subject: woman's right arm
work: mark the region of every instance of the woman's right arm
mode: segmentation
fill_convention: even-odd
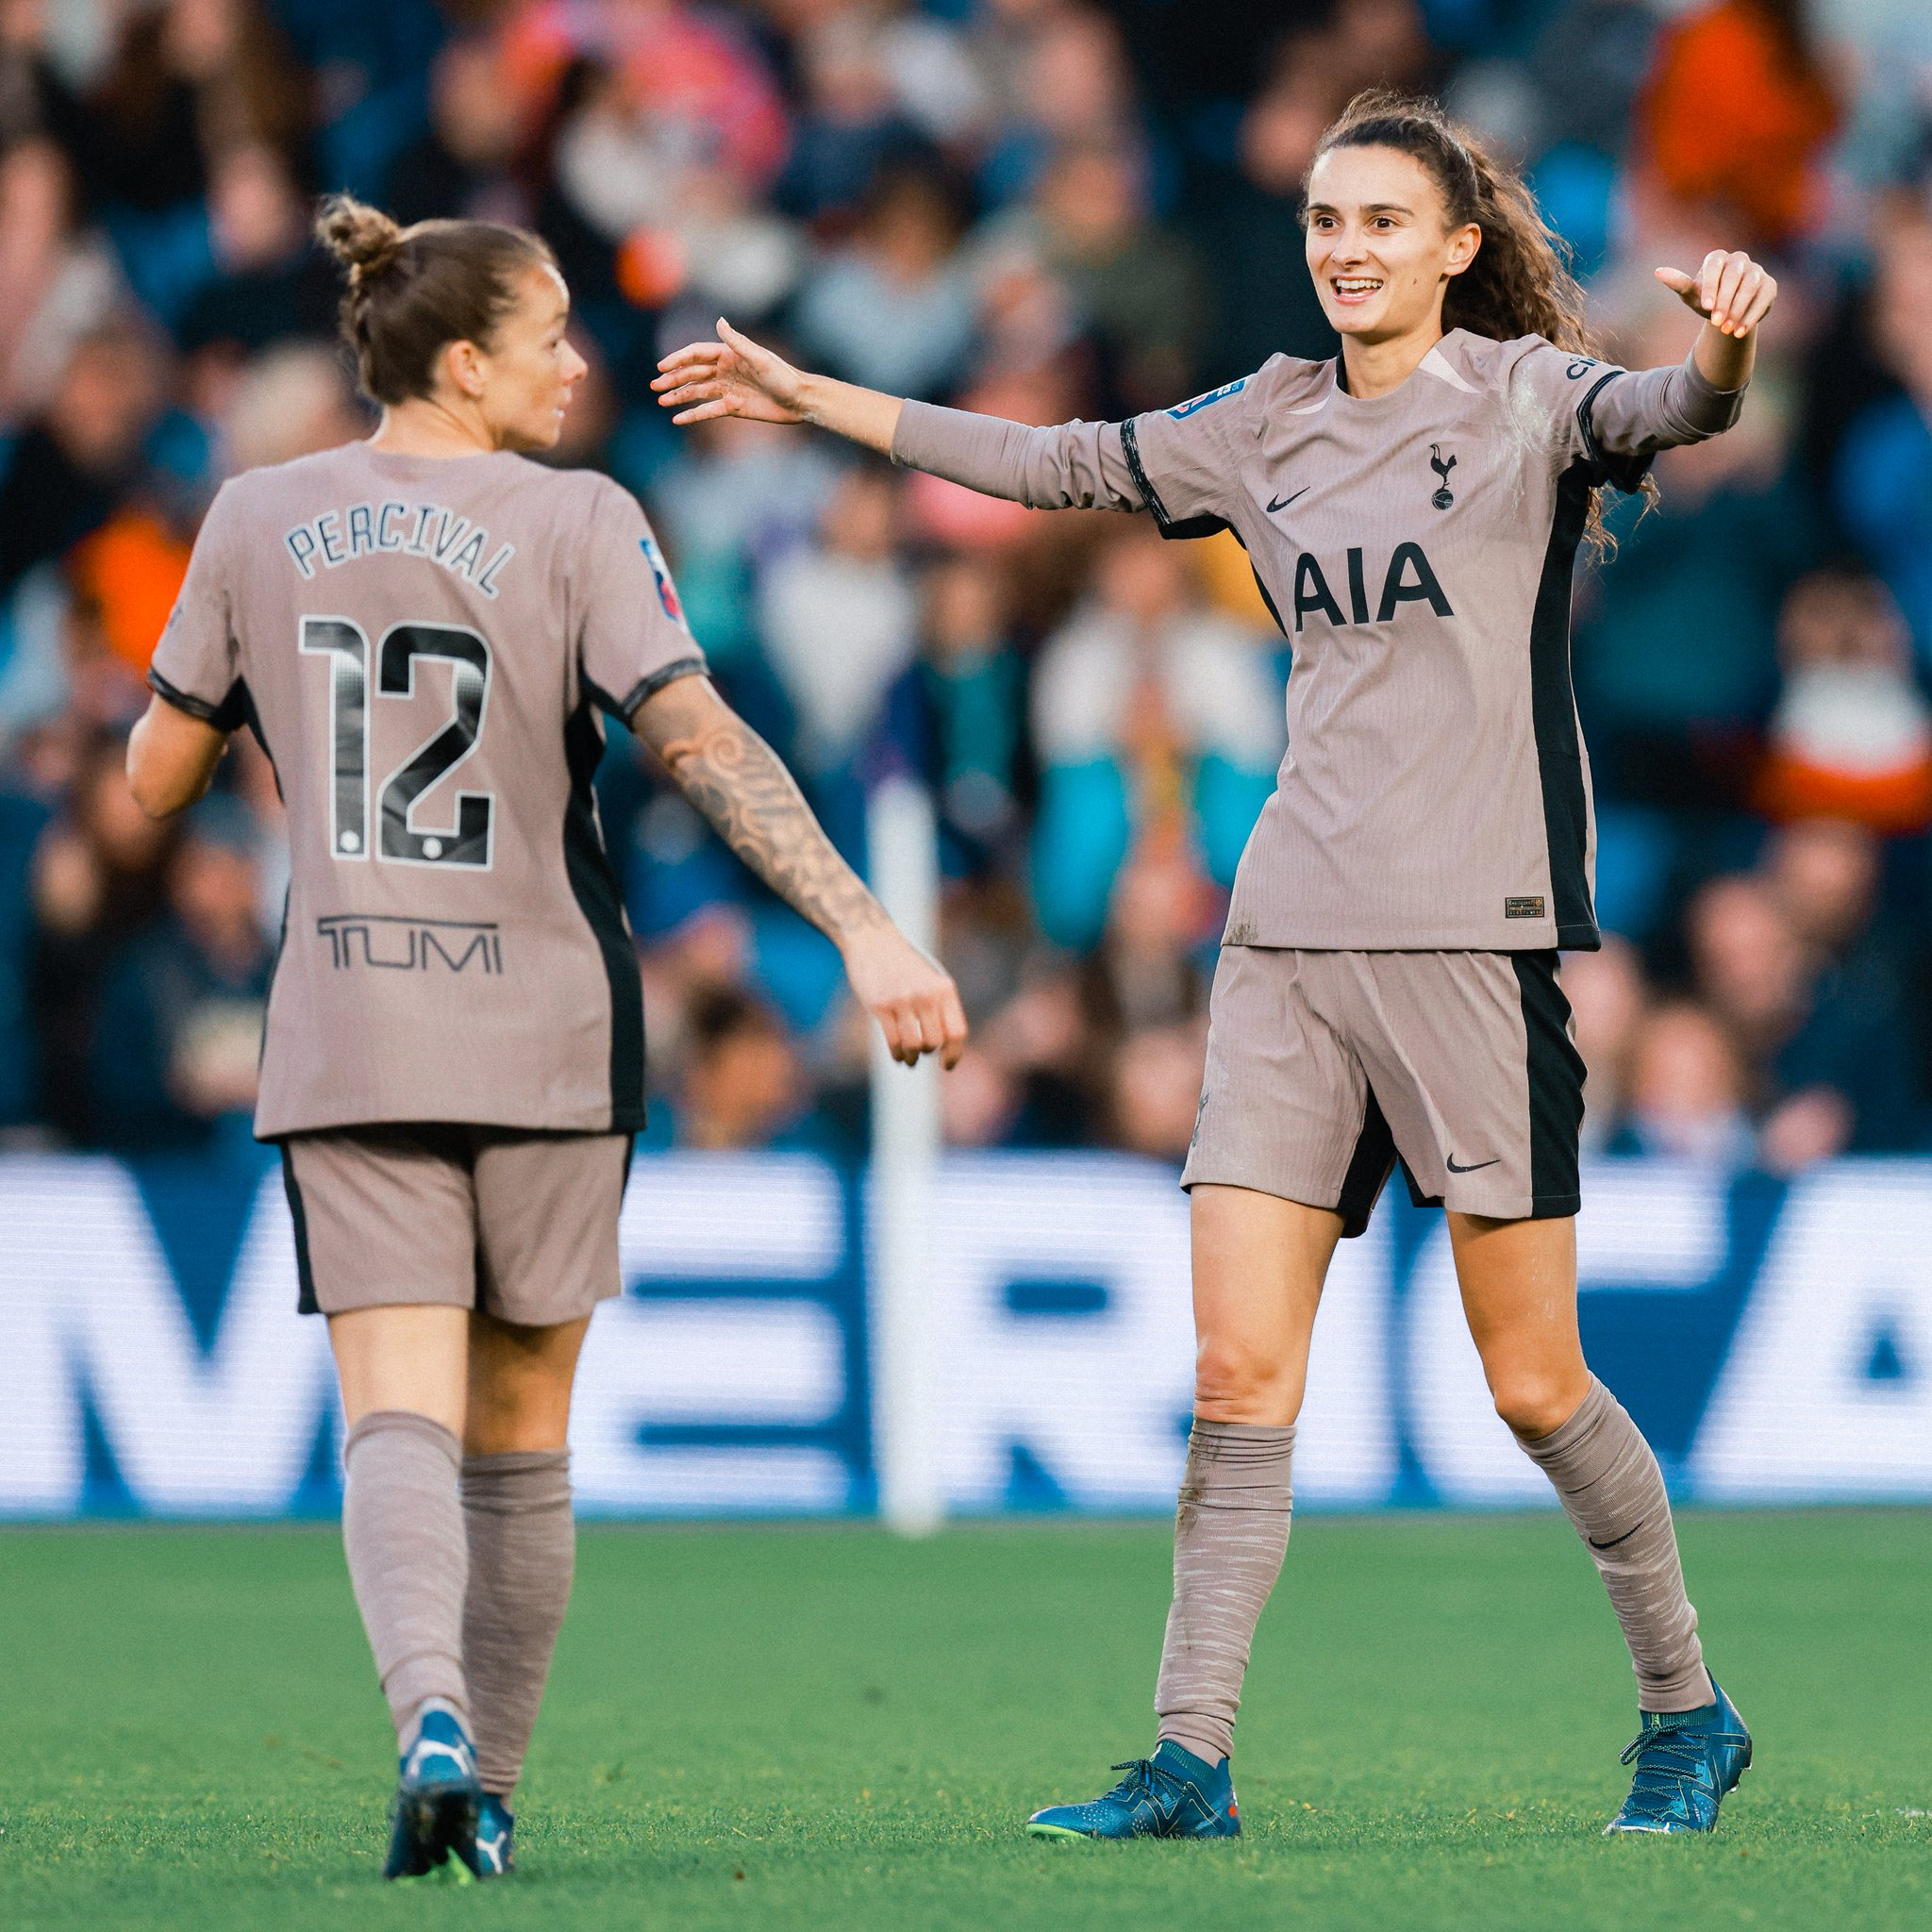
[[[969,1027],[952,976],[904,936],[825,835],[787,769],[761,738],[732,711],[704,676],[687,675],[675,679],[640,701],[628,719],[632,731],[659,756],[674,781],[740,858],[783,900],[825,934],[839,947],[853,992],[879,1024],[891,1054],[909,1065],[930,1051],[952,1068],[964,1049]]]
[[[1117,425],[1079,422],[1041,428],[882,394],[822,375],[801,372],[720,320],[718,341],[694,343],[663,358],[653,386],[680,426],[728,415],[776,424],[814,424],[886,456],[900,465],[925,471],[979,491],[1039,508],[1096,508],[1134,512],[1150,507]]]
[[[238,483],[230,479],[216,492],[197,535],[180,591],[153,653],[146,680],[154,696],[129,738],[126,771],[135,799],[150,816],[164,817],[188,808],[205,794],[230,734],[246,720],[246,708],[231,601],[229,558],[237,513]]]

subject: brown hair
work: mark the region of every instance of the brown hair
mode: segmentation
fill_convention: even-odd
[[[437,356],[451,341],[470,341],[486,349],[517,299],[517,277],[531,267],[557,266],[552,251],[541,238],[521,228],[478,221],[427,220],[404,228],[386,214],[344,193],[325,199],[315,223],[316,237],[346,269],[347,284],[339,314],[341,336],[355,353],[361,388],[377,404],[393,404],[430,392]]]
[[[1443,303],[1443,325],[1501,341],[1526,335],[1541,336],[1559,349],[1592,357],[1601,352],[1585,320],[1585,295],[1569,266],[1567,245],[1549,228],[1523,177],[1457,125],[1435,100],[1374,87],[1357,93],[1323,135],[1310,164],[1338,147],[1387,147],[1410,156],[1426,169],[1442,195],[1447,222],[1453,227],[1474,223],[1482,232],[1481,246],[1469,267],[1449,281]],[[1615,542],[1602,525],[1600,493],[1593,491],[1585,539],[1592,555],[1607,556]],[[1657,485],[1647,475],[1641,487],[1646,499],[1655,500]]]

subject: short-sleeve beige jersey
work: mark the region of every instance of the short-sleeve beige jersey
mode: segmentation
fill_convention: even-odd
[[[396,454],[358,442],[233,478],[212,505],[149,676],[162,699],[226,729],[250,724],[271,757],[287,808],[291,876],[268,1008],[256,1128],[260,1137],[383,1121],[452,1121],[539,1130],[628,1131],[643,1122],[643,1022],[636,955],[599,825],[591,779],[605,743],[600,712],[625,716],[661,684],[705,668],[645,518],[627,491],[591,473],[553,471],[509,453],[442,459]]]

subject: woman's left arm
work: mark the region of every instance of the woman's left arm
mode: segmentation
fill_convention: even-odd
[[[1658,279],[1705,321],[1691,354],[1698,371],[1713,390],[1740,391],[1747,384],[1756,359],[1757,329],[1774,301],[1778,288],[1771,274],[1743,252],[1716,250],[1709,253],[1694,277],[1675,268],[1660,267],[1654,272]]]
[[[129,738],[126,770],[134,797],[144,811],[156,819],[168,816],[198,801],[205,793],[227,744],[227,731],[173,706],[156,694]]]
[[[1702,441],[1728,429],[1737,420],[1755,360],[1757,328],[1776,295],[1776,283],[1761,266],[1740,252],[1713,251],[1694,276],[1674,268],[1657,268],[1657,277],[1705,321],[1691,353],[1678,365],[1607,374],[1589,386],[1578,414],[1588,450],[1624,488],[1632,488],[1649,456],[1659,449]]]

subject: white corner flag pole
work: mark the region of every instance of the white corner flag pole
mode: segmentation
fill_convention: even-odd
[[[927,1535],[940,1525],[943,1512],[937,1441],[937,1364],[929,1258],[934,1177],[941,1144],[939,1062],[929,1055],[912,1069],[891,1059],[876,1027],[872,1038],[871,1314],[874,1337],[874,1425],[880,1514],[889,1527],[905,1536]],[[906,937],[931,954],[937,947],[939,883],[936,821],[925,789],[907,777],[893,776],[874,790],[869,801],[867,830],[873,890]]]

